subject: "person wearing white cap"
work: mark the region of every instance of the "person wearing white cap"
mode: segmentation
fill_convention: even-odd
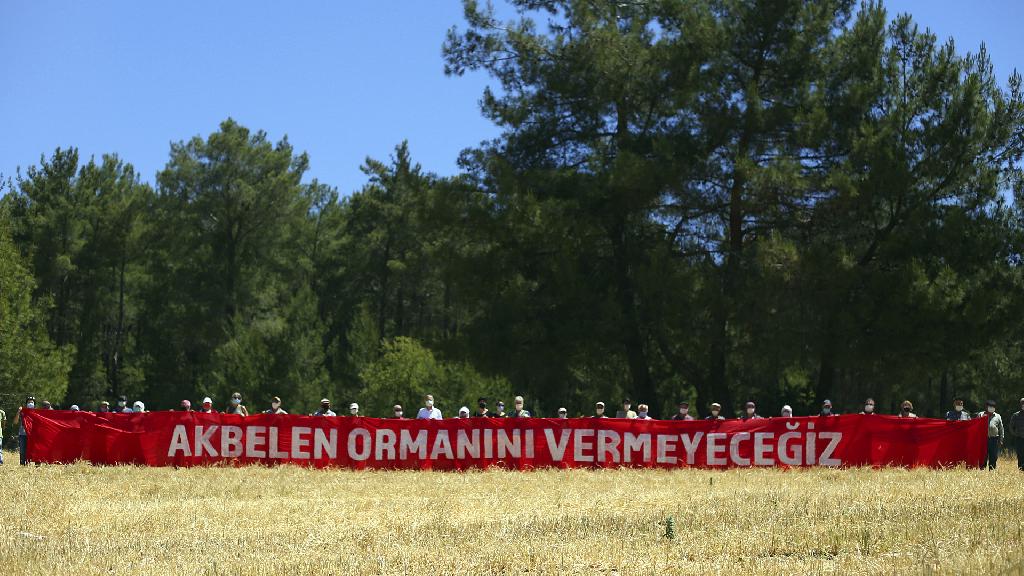
[[[465,406],[464,406],[459,409],[458,416],[458,418],[463,419],[468,419],[469,417],[469,408]]]
[[[781,417],[786,418],[791,418],[793,415],[793,411],[790,405],[784,405],[781,410]]]
[[[312,416],[336,416],[336,413],[331,410],[331,403],[329,399],[323,398],[320,404],[320,409],[313,413]]]
[[[715,402],[710,405],[710,414],[703,419],[708,420],[723,420],[726,418],[721,415],[721,408],[722,408],[720,403]]]
[[[832,412],[832,404],[830,400],[827,399],[823,401],[821,410],[819,416],[832,416],[836,415]]]
[[[358,416],[359,414],[359,406],[356,402],[352,402],[349,407],[349,411],[351,416]]]
[[[216,410],[212,406],[212,399],[209,397],[204,397],[202,404],[202,407],[197,411],[200,413],[216,413]]]
[[[560,407],[557,412],[559,420],[560,419],[566,419],[568,418],[567,413],[567,409],[564,407]]]
[[[595,413],[594,418],[606,418],[605,411],[605,404],[602,400],[595,403]]]
[[[72,404],[69,409],[71,411],[80,411],[80,407],[76,404]]]
[[[442,414],[440,410],[434,406],[434,397],[430,394],[424,395],[424,407],[420,408],[415,419],[442,420]]]
[[[144,403],[140,401],[134,401],[132,408],[132,413],[145,413],[145,408]]]

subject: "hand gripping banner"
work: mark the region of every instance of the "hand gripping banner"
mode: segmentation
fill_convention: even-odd
[[[118,414],[25,409],[24,415],[31,461],[57,463],[81,460],[106,465],[190,466],[226,463],[236,465],[293,463],[307,466],[376,469],[458,470],[496,466],[513,469],[544,467],[579,468],[623,466],[669,468],[904,466],[917,467],[979,466],[986,453],[987,424],[984,419],[965,421],[910,419],[876,415],[854,415],[712,421],[675,421],[581,418],[568,420],[539,418],[501,419],[396,420],[359,417],[316,417],[292,415],[238,415],[173,412]]]

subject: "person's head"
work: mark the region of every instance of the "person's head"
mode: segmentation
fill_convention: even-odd
[[[954,410],[958,412],[963,411],[965,403],[963,399],[958,397],[954,399],[953,404]],[[1024,403],[1021,404],[1024,405]]]
[[[823,414],[830,414],[832,410],[832,404],[830,400],[827,399],[823,401],[822,405],[822,409],[821,409]]]
[[[602,415],[605,411],[605,403],[601,401],[597,401],[595,405],[595,413],[598,415]]]
[[[790,405],[784,405],[781,410],[781,416],[784,417],[792,417],[793,415],[793,411]]]
[[[183,399],[180,404],[180,409],[183,411],[190,411],[191,409],[191,404],[190,400],[186,399]]]
[[[275,396],[271,398],[271,407],[273,410],[277,410],[281,407],[281,403],[282,403],[280,398],[276,396]]]
[[[755,414],[756,408],[755,403],[751,401],[747,401],[745,405],[745,410],[747,415],[751,415]]]
[[[567,419],[567,409],[563,407],[559,407],[558,410],[557,415],[558,413],[558,418],[563,419]]]
[[[678,410],[681,415],[687,415],[689,408],[689,403],[686,401],[680,401],[678,404]]]
[[[354,402],[350,404],[349,409],[350,414],[354,416],[354,415],[358,415],[359,409],[359,407],[357,403]]]
[[[712,403],[710,406],[710,411],[712,415],[717,417],[720,414],[721,410],[721,404],[716,402],[717,403]]]
[[[236,406],[241,404],[242,398],[240,392],[234,392],[232,395],[231,400],[231,404]]]
[[[516,396],[514,399],[514,405],[516,410],[522,410],[524,405],[524,398],[521,396]]]
[[[325,398],[323,398],[320,403],[320,409],[325,412],[331,409],[331,403],[329,399]]]
[[[121,395],[118,399],[118,403],[117,401],[118,406],[123,408],[127,406],[127,399],[125,395]]]
[[[990,413],[994,413],[996,408],[996,404],[994,400],[990,400],[986,401],[986,412]]]
[[[72,404],[69,408],[69,410],[74,411],[80,411],[80,409],[78,405],[76,404]]]
[[[145,411],[144,407],[144,403],[140,401],[135,401],[133,404],[132,408],[132,412],[139,413],[143,412]]]
[[[34,396],[28,396],[25,401],[25,406],[28,408],[35,408],[36,404],[36,400]]]
[[[401,405],[396,403],[393,407],[393,412],[395,417],[400,418],[403,416],[403,409]]]
[[[212,410],[212,399],[209,397],[204,397],[202,405],[203,409],[207,411]]]
[[[622,403],[624,411],[625,410],[626,411],[630,410],[632,403],[630,399],[629,398],[625,398]]]
[[[642,403],[638,405],[638,415],[642,416],[646,416],[649,410],[649,408],[647,404],[642,404]]]
[[[1021,398],[1020,401],[1020,405],[1022,410],[1024,410],[1024,398]]]
[[[875,401],[870,397],[865,400],[864,407],[864,413],[873,413],[875,409]]]
[[[901,404],[901,413],[906,414],[910,414],[913,409],[913,404],[908,400],[904,400]]]
[[[432,395],[428,394],[424,396],[424,405],[428,408],[433,408],[434,404],[434,399]]]
[[[45,410],[52,410],[52,404],[48,401],[44,400],[43,402],[42,400],[41,408]]]
[[[99,412],[109,412],[109,402],[104,400],[99,403],[99,407],[98,408]]]
[[[459,409],[459,413],[458,414],[459,418],[468,418],[469,416],[469,408],[465,406],[464,406]]]
[[[482,413],[486,411],[487,405],[487,399],[482,397],[478,399],[478,411]]]
[[[499,400],[496,404],[496,408],[500,414],[501,413],[504,412],[505,404],[504,406],[504,402]]]

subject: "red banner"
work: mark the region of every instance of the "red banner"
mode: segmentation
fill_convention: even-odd
[[[83,460],[96,464],[136,464],[154,466],[190,466],[220,463],[251,464],[291,463],[318,467],[383,468],[457,470],[495,466],[517,469],[540,467],[684,467],[929,466],[980,465],[986,453],[986,420],[952,421],[856,415],[711,421],[673,421],[582,418],[402,420],[355,417],[316,417],[289,415],[237,415],[170,412],[127,414],[24,410],[30,461],[56,463]]]

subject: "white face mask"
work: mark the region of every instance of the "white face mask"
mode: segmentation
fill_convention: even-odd
[[[28,402],[26,405],[26,407],[31,409],[35,408],[35,403],[33,402]]]
[[[865,413],[872,413],[874,409],[874,405],[872,404],[867,404],[869,405],[865,405],[864,409]]]
[[[989,406],[985,408],[988,413],[994,413],[995,409],[996,408],[992,406]]]
[[[351,407],[350,412],[352,415],[356,415],[358,413],[358,409],[352,408]]]
[[[961,405],[955,405],[954,407],[955,411],[959,412],[963,410],[963,406]]]
[[[121,407],[125,407],[126,405],[126,401],[118,401],[118,406]]]
[[[687,415],[688,413],[688,408],[679,408],[679,413],[682,415]]]
[[[746,413],[749,415],[753,415],[755,411],[755,409],[751,407],[747,407],[749,408],[746,408]]]
[[[559,413],[558,417],[562,419],[567,419],[567,414],[565,413]]]
[[[425,402],[425,406],[428,408],[432,408],[434,404],[434,401],[432,400],[426,400]]]
[[[792,412],[788,411],[783,411],[782,414],[783,417],[790,417],[792,416]]]
[[[712,410],[711,413],[712,415],[717,417],[719,415],[720,411],[718,410]]]
[[[638,417],[641,418],[646,418],[646,417],[648,413],[646,411],[642,411],[638,413]]]
[[[403,411],[399,410],[395,410],[393,414],[397,417],[401,417],[403,415]]]
[[[600,415],[604,413],[605,409],[603,408],[596,408],[596,414]]]
[[[274,410],[276,410],[280,408],[281,404],[280,402],[273,402],[271,405]]]

